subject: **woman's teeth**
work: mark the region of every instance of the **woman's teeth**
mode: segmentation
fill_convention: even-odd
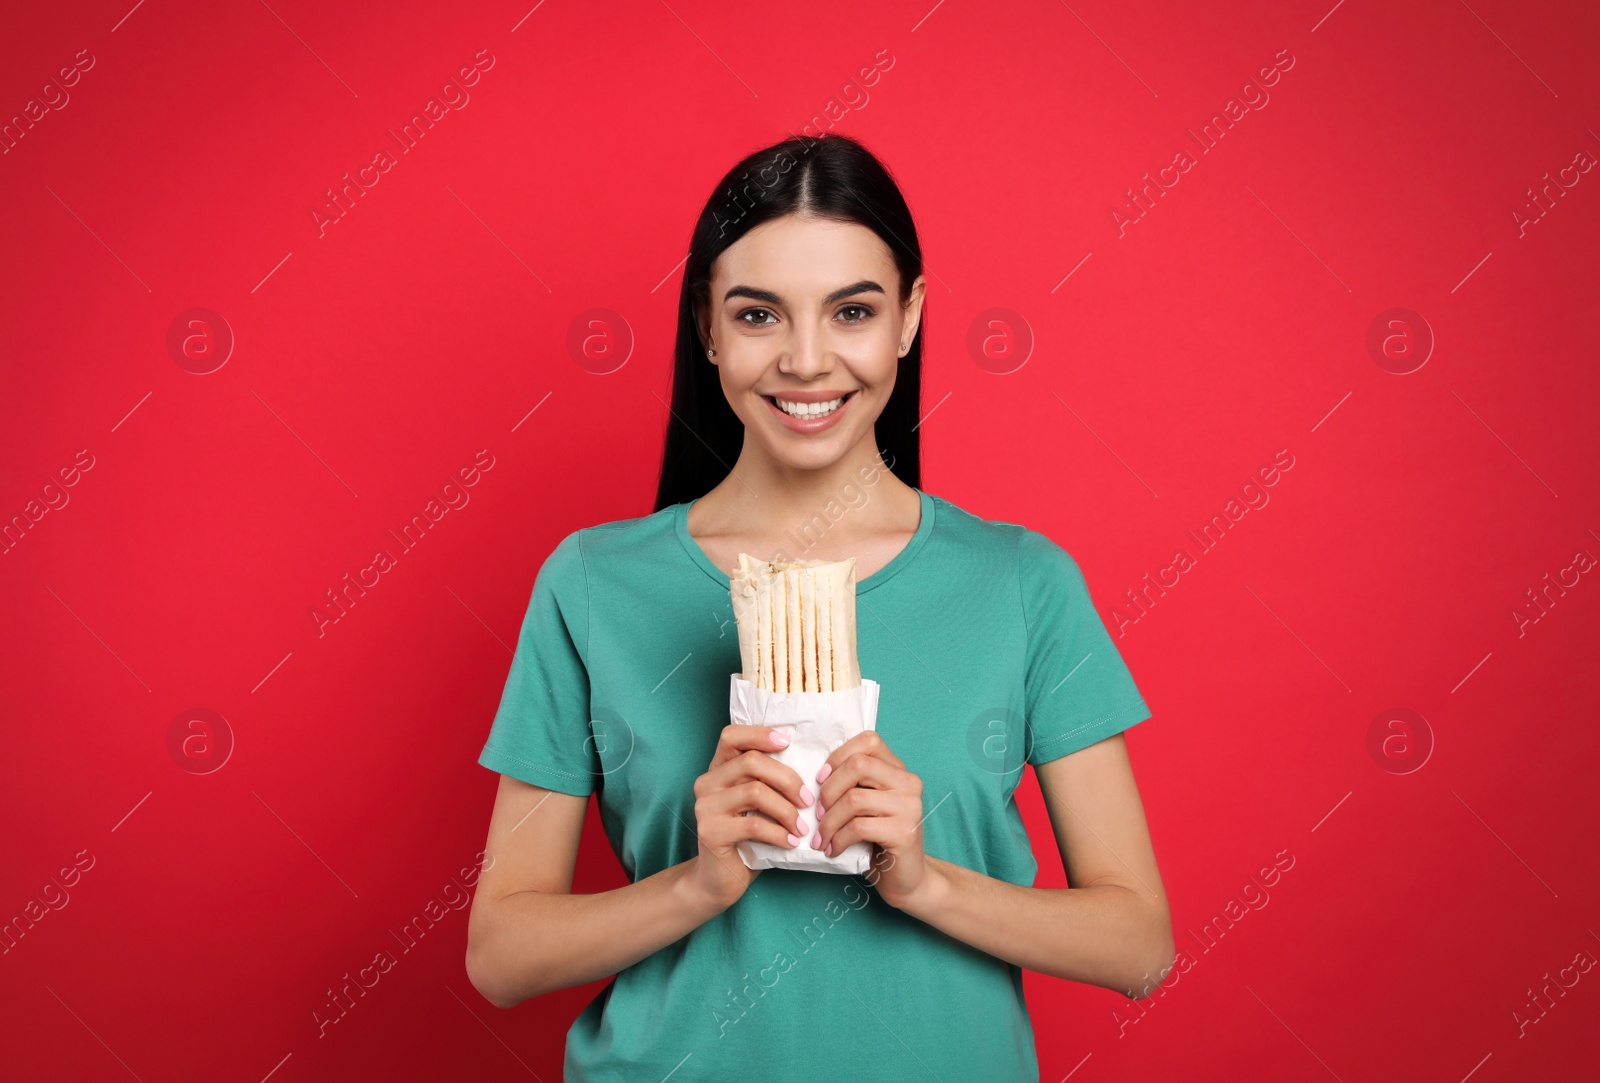
[[[824,416],[833,412],[843,403],[844,397],[827,402],[817,403],[794,403],[780,399],[776,400],[778,407],[788,414],[800,418],[811,418]]]

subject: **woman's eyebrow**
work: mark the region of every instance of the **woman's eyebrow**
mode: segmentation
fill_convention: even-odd
[[[775,305],[782,305],[782,299],[774,292],[747,286],[739,285],[730,288],[725,295],[724,302],[736,297],[742,297]],[[886,293],[882,286],[871,280],[862,280],[851,285],[834,291],[823,299],[823,304],[827,305],[851,296],[866,292]]]

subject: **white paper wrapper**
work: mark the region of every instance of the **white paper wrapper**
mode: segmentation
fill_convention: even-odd
[[[817,788],[815,777],[831,753],[845,741],[863,731],[875,729],[880,688],[876,682],[863,677],[859,686],[832,692],[773,692],[759,688],[740,674],[732,674],[730,685],[730,723],[771,726],[792,738],[789,746],[769,755],[795,770],[815,795]],[[791,848],[747,839],[736,844],[743,863],[750,869],[787,868],[858,876],[869,871],[873,845],[861,840],[830,856],[809,846],[816,827],[815,803],[799,810],[806,829],[801,845]]]

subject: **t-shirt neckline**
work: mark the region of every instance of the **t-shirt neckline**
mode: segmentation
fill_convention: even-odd
[[[935,515],[935,503],[932,495],[916,487],[921,508],[919,523],[911,539],[886,565],[864,579],[858,580],[855,591],[859,595],[871,590],[890,580],[913,559],[933,530]],[[676,535],[687,555],[724,591],[731,590],[730,577],[711,560],[687,529],[687,514],[694,500],[674,505],[674,527]]]

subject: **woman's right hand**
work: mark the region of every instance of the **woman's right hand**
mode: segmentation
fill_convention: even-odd
[[[757,840],[788,849],[804,843],[798,809],[812,805],[816,797],[802,782],[797,772],[768,755],[786,746],[787,738],[770,726],[731,724],[722,729],[711,765],[694,783],[696,828],[699,848],[689,875],[696,888],[721,910],[737,902],[758,872],[745,866],[735,847],[741,840]],[[771,818],[745,813],[756,810]]]

